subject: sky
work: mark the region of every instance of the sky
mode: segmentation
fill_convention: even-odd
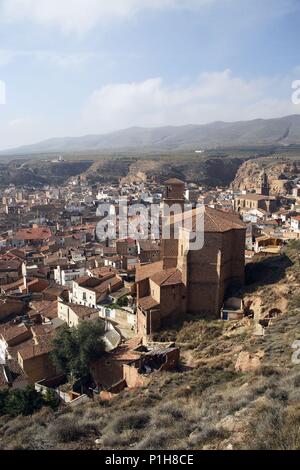
[[[0,0],[0,104],[0,149],[12,148],[54,137],[100,134],[134,126],[153,127],[169,125],[200,124],[219,120],[230,121],[277,117],[300,112],[300,104],[292,104],[292,81],[300,80],[300,0],[49,0]]]

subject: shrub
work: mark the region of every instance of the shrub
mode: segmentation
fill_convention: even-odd
[[[118,448],[126,446],[127,447],[132,444],[137,440],[133,431],[127,430],[121,434],[115,434],[114,432],[110,432],[106,435],[103,438],[103,445],[107,448]]]
[[[129,303],[128,298],[129,297],[125,296],[123,297],[119,299],[118,298],[117,305],[120,307],[127,307]]]
[[[249,404],[252,401],[250,396],[248,395],[245,396],[240,398],[233,402],[229,409],[229,413],[231,414],[241,410],[242,409],[246,408]]]
[[[128,429],[142,429],[147,425],[150,420],[150,415],[146,412],[141,411],[141,412],[134,413],[124,414],[117,418],[112,422],[110,426],[113,431],[117,433],[121,433]]]
[[[165,429],[173,426],[175,421],[174,417],[171,415],[166,415],[158,413],[151,421],[151,425],[152,425],[159,429]]]
[[[49,389],[48,388],[44,397],[44,403],[45,405],[50,407],[53,410],[59,409],[58,408],[60,404],[60,400],[58,396],[55,392],[54,390]]]
[[[74,442],[80,440],[84,436],[90,434],[92,429],[90,425],[83,422],[79,422],[71,418],[61,417],[56,421],[49,426],[48,431],[48,435],[50,439],[54,442],[61,443],[65,443]]]
[[[146,438],[145,438],[141,441],[139,443],[136,447],[137,450],[155,450],[166,449],[167,447],[168,442],[170,439],[170,435],[168,435],[166,431],[158,431],[150,433]]]
[[[280,374],[280,372],[275,368],[271,366],[265,365],[263,365],[260,370],[257,371],[257,374],[260,375],[260,374],[264,376],[264,377],[279,376]]]
[[[192,433],[189,437],[189,442],[192,446],[199,445],[204,445],[216,439],[222,439],[226,438],[228,433],[224,430],[221,428],[216,428],[210,425],[208,425],[202,424],[200,428]]]
[[[183,416],[184,411],[182,407],[179,403],[173,402],[168,402],[159,407],[159,412],[163,414],[166,414],[172,416],[172,418],[176,419],[180,419],[184,417]]]
[[[274,390],[270,390],[268,394],[272,399],[281,401],[285,402],[288,401],[289,395],[287,391],[280,389],[272,389]]]
[[[294,385],[296,388],[300,387],[300,375],[299,375],[295,377],[294,381]]]
[[[251,445],[251,449],[264,450],[295,450],[300,448],[300,436],[299,421],[288,416],[286,410],[277,402],[257,411],[255,418],[252,423],[251,428],[252,440]]]
[[[12,417],[15,417],[19,415],[27,416],[32,414],[42,408],[44,404],[44,400],[41,394],[35,390],[33,386],[29,386],[23,390],[19,389],[2,392],[1,393],[1,400],[0,414],[7,414]]]

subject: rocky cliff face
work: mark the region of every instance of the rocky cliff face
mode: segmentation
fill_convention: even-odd
[[[117,181],[121,180],[122,184],[154,179],[161,183],[167,179],[173,177],[181,179],[188,182],[192,182],[209,186],[226,186],[230,184],[234,178],[239,167],[244,161],[242,158],[232,157],[210,157],[199,159],[192,157],[181,159],[170,158],[154,159],[135,159],[105,160],[95,163],[86,173],[87,178],[93,183],[107,181]]]
[[[42,161],[30,161],[26,162],[18,161],[0,165],[0,187],[4,187],[10,184],[21,186],[27,185],[36,187],[48,184],[63,184],[69,177],[78,176],[85,172],[92,164],[93,162],[89,160],[85,160],[81,161],[64,161],[60,162]]]
[[[300,176],[300,160],[291,161],[287,161],[276,158],[266,160],[262,159],[256,160],[250,160],[243,163],[238,170],[235,178],[231,185],[232,189],[237,190],[249,190],[247,191],[255,190],[258,186],[259,188],[261,172],[265,170],[268,176],[271,193],[278,193],[287,194],[291,191],[292,185],[292,181],[296,178]]]

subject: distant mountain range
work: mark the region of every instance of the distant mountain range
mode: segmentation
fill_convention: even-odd
[[[98,135],[90,135],[79,137],[53,138],[38,143],[0,152],[3,155],[28,155],[48,153],[93,152],[134,150],[138,151],[176,151],[210,149],[218,147],[258,145],[279,145],[300,144],[300,115],[291,115],[282,118],[266,119],[258,119],[250,121],[230,122],[215,122],[203,125],[167,126],[169,127],[147,128],[135,127],[106,134]]]

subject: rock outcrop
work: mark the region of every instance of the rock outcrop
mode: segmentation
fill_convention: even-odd
[[[232,189],[237,190],[245,190],[249,191],[256,190],[259,185],[261,172],[264,168],[268,176],[271,193],[281,194],[285,195],[290,193],[292,186],[292,181],[300,175],[300,156],[299,160],[291,161],[286,161],[283,159],[273,158],[267,160],[263,159],[248,160],[242,164],[238,170],[235,178],[231,185]]]
[[[256,370],[260,368],[261,366],[261,361],[264,355],[264,351],[260,350],[255,353],[251,353],[246,351],[241,351],[236,362],[235,367],[236,371],[243,372],[248,372]]]

